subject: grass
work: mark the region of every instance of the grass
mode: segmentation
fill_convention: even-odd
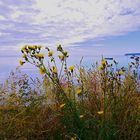
[[[139,132],[140,128],[140,103],[139,86],[137,70],[139,63],[139,57],[132,57],[132,62],[127,69],[123,67],[118,69],[117,63],[115,60],[110,64],[104,59],[102,59],[101,64],[97,64],[88,70],[80,62],[80,65],[69,67],[67,63],[68,54],[60,45],[57,47],[58,57],[60,62],[56,63],[56,59],[54,56],[54,52],[48,48],[46,48],[48,57],[48,64],[43,63],[45,55],[41,53],[42,47],[40,46],[24,46],[22,49],[22,60],[20,60],[20,64],[30,63],[38,68],[43,80],[33,79],[22,73],[18,70],[10,75],[0,88],[0,140],[139,140],[140,136]]]

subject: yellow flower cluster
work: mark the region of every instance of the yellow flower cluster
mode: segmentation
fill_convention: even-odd
[[[42,46],[38,45],[26,45],[22,47],[21,51],[25,51],[26,52],[30,50],[41,49]]]
[[[104,69],[107,64],[107,62],[104,58],[101,62],[101,66],[98,67],[98,70],[104,70]]]
[[[21,51],[23,55],[22,57],[24,60],[25,61],[20,60],[19,62],[21,66],[22,65],[27,62],[30,62],[31,58],[30,60],[31,57],[33,61],[32,63],[36,62],[33,60],[35,58],[39,60],[39,61],[44,58],[44,56],[46,55],[42,54],[39,53],[41,48],[43,47],[39,45],[26,45],[22,47]]]
[[[57,46],[57,51],[61,52],[61,55],[58,55],[59,59],[62,61],[66,60],[64,59],[68,57],[69,57],[68,52],[63,50],[62,46],[60,45]]]
[[[107,62],[104,58],[101,62],[101,63],[103,66],[107,64]]]

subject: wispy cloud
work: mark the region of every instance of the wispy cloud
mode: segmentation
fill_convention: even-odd
[[[29,1],[23,0],[17,1],[9,0],[0,1],[0,45],[5,47],[6,46],[18,46],[18,44],[34,43],[54,45],[58,43],[61,43],[67,46],[80,42],[86,41],[90,39],[96,39],[105,37],[110,36],[122,35],[127,33],[131,31],[137,30],[140,26],[140,1],[138,0],[78,0],[76,1],[74,0],[27,0]]]

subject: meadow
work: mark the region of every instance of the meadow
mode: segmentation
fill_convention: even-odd
[[[139,57],[135,56],[130,57],[132,61],[127,68],[123,67],[118,67],[118,63],[114,59],[110,64],[106,59],[102,58],[101,62],[94,64],[88,69],[82,65],[82,58],[79,65],[73,65],[69,66],[68,63],[69,53],[63,49],[61,45],[58,45],[55,52],[48,47],[44,48],[42,46],[32,45],[26,45],[21,50],[22,58],[19,62],[22,67],[27,63],[33,64],[42,76],[42,80],[37,78],[32,78],[27,75],[22,73],[18,68],[16,72],[11,73],[9,77],[0,87],[0,140],[140,140],[140,83],[137,71],[140,61]],[[43,62],[46,57],[47,59],[47,63]]]

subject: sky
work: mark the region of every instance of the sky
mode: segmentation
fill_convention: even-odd
[[[122,55],[126,53],[132,52],[136,52],[140,51],[140,0],[0,0],[0,55],[10,55],[14,56],[19,55],[19,51],[21,47],[26,44],[39,44],[48,46],[53,47],[57,45],[57,44],[61,44],[67,49],[74,55],[77,56],[108,55]]]

